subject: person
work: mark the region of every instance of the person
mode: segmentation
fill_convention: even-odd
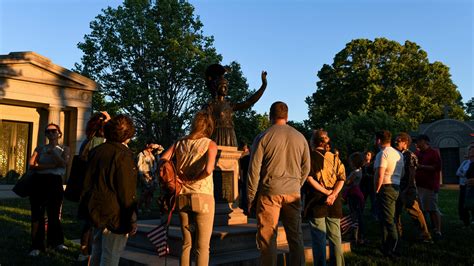
[[[406,132],[400,132],[397,136],[395,140],[396,147],[398,151],[402,152],[404,160],[404,173],[400,181],[400,191],[399,196],[396,202],[395,219],[397,226],[398,236],[401,237],[403,228],[402,229],[401,217],[402,209],[406,210],[414,222],[417,224],[420,231],[420,239],[427,243],[432,243],[431,236],[417,198],[417,189],[415,179],[415,174],[418,163],[418,160],[415,154],[408,149],[411,144],[411,138]]]
[[[245,142],[242,146],[242,152],[241,156],[239,160],[239,167],[240,171],[239,180],[240,204],[240,206],[239,206],[243,211],[245,215],[249,215],[247,205],[248,207],[247,192],[247,185],[248,171],[250,160],[250,150],[247,144]]]
[[[342,239],[341,235],[340,222],[342,215],[342,201],[340,193],[346,180],[345,167],[337,156],[333,153],[325,149],[326,145],[330,140],[327,131],[320,129],[313,131],[311,139],[311,170],[307,180],[310,188],[307,196],[305,210],[306,215],[309,219],[312,242],[313,261],[314,265],[326,265],[326,238],[329,239],[330,256],[329,261],[331,265],[345,265],[342,247]]]
[[[474,217],[474,210],[469,210],[464,207],[465,197],[466,197],[467,179],[466,175],[468,170],[470,166],[474,161],[474,145],[470,145],[468,149],[468,154],[467,159],[463,161],[457,170],[456,174],[459,178],[459,193],[458,208],[459,216],[465,227],[470,227],[471,221]]]
[[[141,194],[138,203],[139,212],[143,210],[147,212],[151,212],[150,208],[153,197],[154,192],[157,187],[157,163],[156,156],[163,151],[163,147],[152,140],[147,140],[145,147],[138,155],[137,163],[140,182],[142,186]]]
[[[384,255],[391,258],[398,255],[397,249],[398,237],[398,233],[394,222],[396,202],[399,194],[399,188],[401,176],[403,176],[404,164],[403,155],[397,150],[391,147],[391,133],[386,130],[376,132],[375,137],[375,144],[379,147],[380,151],[377,153],[374,165],[375,169],[375,184],[376,200],[379,218],[382,228],[382,243],[381,250]]]
[[[369,199],[371,207],[370,211],[371,215],[377,219],[376,212],[374,181],[374,167],[373,160],[374,155],[372,151],[367,151],[363,154],[365,159],[362,168],[362,178],[360,183],[360,187],[364,197],[364,209]]]
[[[267,82],[266,78],[267,74],[264,70],[261,75],[262,83],[261,88],[245,101],[241,103],[235,103],[231,102],[226,98],[228,91],[228,82],[225,78],[224,75],[228,70],[219,64],[211,64],[206,70],[206,84],[212,96],[212,100],[206,104],[205,109],[211,114],[212,114],[215,126],[212,138],[218,145],[225,146],[230,146],[237,147],[237,141],[232,118],[233,112],[247,109],[257,102],[263,94],[267,86]]]
[[[89,151],[106,141],[104,135],[104,126],[111,118],[109,114],[105,111],[101,111],[91,116],[86,126],[86,138],[81,145],[79,152],[79,158],[87,164],[88,155]],[[93,226],[89,216],[88,209],[86,202],[79,200],[80,203],[78,207],[78,218],[81,225],[80,252],[76,261],[82,262],[90,259],[90,255],[92,246],[92,228]],[[85,170],[81,173],[85,175]]]
[[[46,211],[48,219],[47,242],[47,246],[60,251],[69,249],[64,244],[64,236],[60,219],[60,215],[64,192],[63,189],[63,176],[65,175],[70,157],[70,151],[69,147],[59,144],[59,139],[63,135],[60,128],[57,124],[51,123],[46,126],[44,131],[49,144],[36,147],[29,161],[29,168],[34,171],[33,186],[35,188],[29,198],[31,206],[31,233],[32,243],[29,255],[35,257],[45,250],[45,221],[44,216]]]
[[[107,141],[93,149],[89,153],[84,185],[83,199],[87,194],[89,215],[94,226],[93,232],[92,252],[89,265],[119,265],[120,253],[124,250],[128,237],[135,234],[137,230],[137,205],[136,201],[137,175],[133,153],[127,146],[135,132],[133,121],[128,116],[120,114],[112,118],[104,127],[104,135]]]
[[[272,126],[257,136],[254,141],[251,150],[250,164],[248,172],[248,214],[251,210],[256,205],[257,228],[256,242],[261,255],[260,260],[260,265],[277,265],[277,240],[278,222],[280,217],[284,227],[289,247],[289,265],[305,265],[303,240],[301,224],[301,199],[300,190],[310,170],[309,148],[307,142],[302,134],[288,124],[288,106],[283,102],[278,101],[273,103],[270,108],[270,118]]]
[[[195,243],[196,261],[196,266],[204,266],[209,264],[210,241],[212,233],[215,209],[213,174],[217,153],[217,144],[210,139],[213,131],[213,121],[211,115],[204,111],[199,111],[194,118],[191,127],[191,133],[175,143],[167,150],[163,153],[161,158],[165,160],[171,160],[172,154],[176,154],[176,166],[178,174],[185,181],[179,194],[177,200],[177,205],[181,226],[181,230],[183,237],[182,251],[180,259],[180,265],[185,266],[191,265],[190,259],[192,244]]]
[[[353,221],[357,221],[358,225],[355,232],[355,244],[364,244],[364,232],[365,232],[363,216],[364,196],[360,189],[360,182],[362,178],[362,171],[361,169],[364,163],[364,159],[363,154],[359,152],[354,152],[349,157],[349,164],[351,167],[351,171],[346,181],[346,189],[342,197],[347,200],[349,207],[350,213]]]
[[[419,161],[416,171],[416,181],[421,207],[423,211],[429,214],[430,220],[434,229],[434,239],[438,240],[442,239],[441,226],[441,215],[438,206],[438,196],[440,184],[441,158],[439,152],[431,148],[430,143],[430,138],[426,135],[422,134],[417,137],[416,142],[417,151],[415,153]]]

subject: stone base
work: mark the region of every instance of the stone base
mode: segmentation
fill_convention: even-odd
[[[249,224],[232,225],[224,226],[215,226],[211,237],[210,252],[210,265],[259,265],[259,252],[257,248],[255,239],[257,230],[255,219],[249,219]],[[152,256],[155,249],[152,243],[147,239],[146,234],[159,224],[159,220],[149,220],[145,221],[139,221],[139,226],[137,235],[128,239],[127,248],[131,248],[138,252],[137,250],[142,250],[148,256]],[[170,256],[176,258],[181,255],[182,235],[179,227],[174,226],[170,226],[169,235]],[[277,239],[278,251],[278,265],[288,265],[287,260],[289,251],[285,232],[283,226],[279,226]],[[305,257],[307,263],[312,263],[311,238],[308,224],[303,224],[303,234],[305,245]],[[350,243],[344,241],[343,246],[343,252],[351,252]],[[329,246],[327,246],[327,254],[329,259]]]

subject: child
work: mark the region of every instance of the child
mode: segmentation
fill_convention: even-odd
[[[349,158],[349,163],[352,170],[348,177],[346,181],[346,189],[343,195],[344,199],[348,202],[351,216],[354,221],[357,221],[358,227],[355,232],[355,240],[357,244],[364,244],[364,238],[363,233],[364,231],[362,215],[363,214],[364,198],[360,188],[360,182],[362,178],[362,167],[364,162],[363,153],[356,152],[351,154]]]

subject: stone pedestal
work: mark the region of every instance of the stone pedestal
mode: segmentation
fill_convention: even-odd
[[[239,174],[239,160],[241,156],[241,152],[235,147],[223,146],[218,146],[218,152],[216,162],[216,166],[213,174],[214,180],[214,195],[216,202],[216,209],[214,223],[215,226],[228,225],[243,224],[247,224],[247,217],[239,207],[239,191],[238,186]]]

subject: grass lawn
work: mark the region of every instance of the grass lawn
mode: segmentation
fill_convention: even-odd
[[[405,237],[401,242],[401,254],[404,256],[397,261],[391,261],[384,258],[378,250],[380,239],[380,226],[369,217],[366,217],[368,230],[367,235],[369,243],[363,246],[352,246],[352,252],[345,257],[347,265],[470,265],[474,265],[474,225],[469,229],[464,228],[458,218],[457,211],[457,204],[458,190],[443,189],[440,193],[440,207],[443,214],[442,218],[444,239],[434,244],[415,243],[414,239],[417,233],[412,222],[405,213],[403,217],[405,228]],[[0,265],[75,265],[75,261],[79,252],[79,246],[70,241],[79,238],[79,225],[75,219],[77,204],[65,201],[63,209],[63,227],[66,238],[66,245],[70,247],[69,251],[61,252],[51,251],[33,259],[27,256],[30,245],[30,209],[28,199],[9,199],[0,201]],[[153,213],[143,218],[156,218],[156,206],[153,206]]]

